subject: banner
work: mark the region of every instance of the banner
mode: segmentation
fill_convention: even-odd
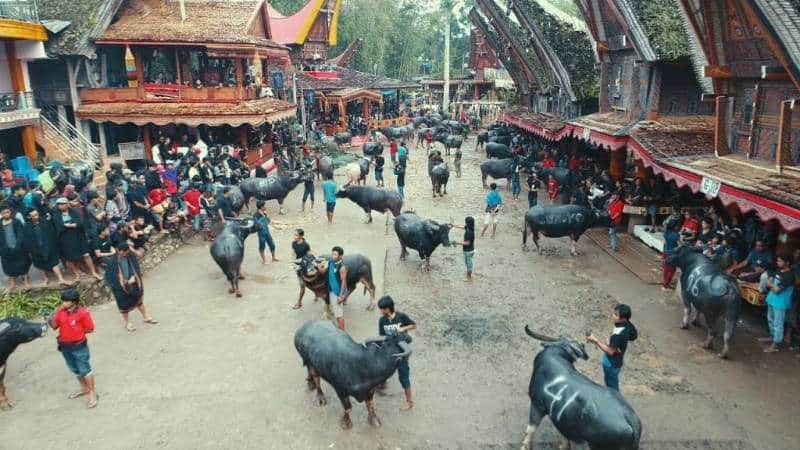
[[[120,155],[123,159],[128,160],[136,160],[145,159],[145,147],[143,142],[130,142],[126,143],[118,143],[118,147]]]

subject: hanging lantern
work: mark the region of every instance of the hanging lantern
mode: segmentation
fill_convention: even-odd
[[[125,61],[126,75],[128,82],[128,87],[138,87],[137,70],[136,65],[135,58],[129,46],[126,46],[124,59]]]

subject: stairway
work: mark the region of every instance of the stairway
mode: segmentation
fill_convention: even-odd
[[[63,162],[76,161],[85,161],[97,167],[101,164],[100,150],[99,146],[93,143],[87,138],[64,117],[59,115],[56,109],[51,106],[40,104],[41,112],[40,119],[34,128],[36,143],[44,149],[48,160],[58,160]]]

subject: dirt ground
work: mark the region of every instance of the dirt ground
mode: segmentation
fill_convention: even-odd
[[[19,348],[10,359],[5,383],[16,409],[0,414],[0,449],[325,449],[452,449],[519,448],[528,415],[527,387],[538,344],[523,334],[525,323],[545,333],[581,336],[587,328],[605,337],[611,330],[610,312],[614,302],[630,303],[641,338],[630,346],[622,376],[622,391],[643,420],[643,449],[797,449],[800,436],[800,360],[791,352],[763,355],[753,333],[742,330],[735,336],[730,360],[724,361],[698,347],[703,331],[678,329],[681,311],[677,298],[639,281],[587,238],[578,245],[579,257],[571,257],[566,240],[544,240],[544,255],[521,250],[521,227],[526,201],[511,202],[509,191],[501,191],[506,201],[497,237],[477,239],[475,282],[465,284],[461,248],[437,248],[430,272],[423,271],[415,254],[400,262],[397,238],[379,214],[372,225],[363,224],[363,213],[348,200],[337,203],[335,225],[326,225],[319,187],[315,210],[299,213],[301,187],[287,199],[288,215],[273,217],[273,230],[282,262],[260,265],[254,235],[248,240],[241,300],[227,294],[227,284],[202,243],[185,247],[145,277],[146,304],[161,324],[148,326],[136,315],[137,332],[125,333],[113,303],[92,309],[98,329],[89,339],[100,398],[98,409],[86,411],[82,400],[66,400],[76,386],[56,348],[53,334]],[[329,400],[327,406],[315,408],[305,382],[305,371],[293,346],[293,333],[303,322],[321,318],[321,305],[307,296],[304,309],[292,310],[298,287],[288,260],[292,229],[303,227],[314,252],[326,252],[334,245],[371,257],[379,295],[388,294],[417,322],[411,364],[416,406],[411,413],[401,413],[402,389],[393,377],[387,397],[377,397],[376,406],[384,427],[375,430],[368,425],[364,404],[354,405],[353,429],[344,432],[337,425],[342,409],[329,385],[322,386]],[[446,198],[432,200],[422,151],[411,150],[406,208],[440,221],[462,221],[465,215],[482,216],[484,194],[477,165],[482,159],[471,138],[465,145],[464,178],[451,178]],[[358,340],[377,334],[378,312],[364,311],[369,300],[358,291],[346,307],[347,330]],[[600,352],[590,347],[590,361],[577,363],[577,368],[597,381],[601,379]],[[555,448],[558,435],[547,420],[535,438],[535,448]],[[387,186],[394,188],[394,176],[386,170]],[[458,229],[450,237],[461,240]]]

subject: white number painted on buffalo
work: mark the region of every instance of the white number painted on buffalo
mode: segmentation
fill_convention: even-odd
[[[686,290],[694,296],[697,297],[699,293],[699,285],[702,275],[701,271],[702,267],[701,266],[697,266],[690,272],[687,278],[687,283]]]
[[[550,398],[549,411],[548,415],[551,417],[551,420],[559,421],[562,415],[567,409],[576,399],[580,393],[576,391],[567,397],[569,387],[566,381],[566,377],[562,375],[557,377],[547,384],[543,388],[545,394]],[[554,413],[555,408],[558,410]]]

